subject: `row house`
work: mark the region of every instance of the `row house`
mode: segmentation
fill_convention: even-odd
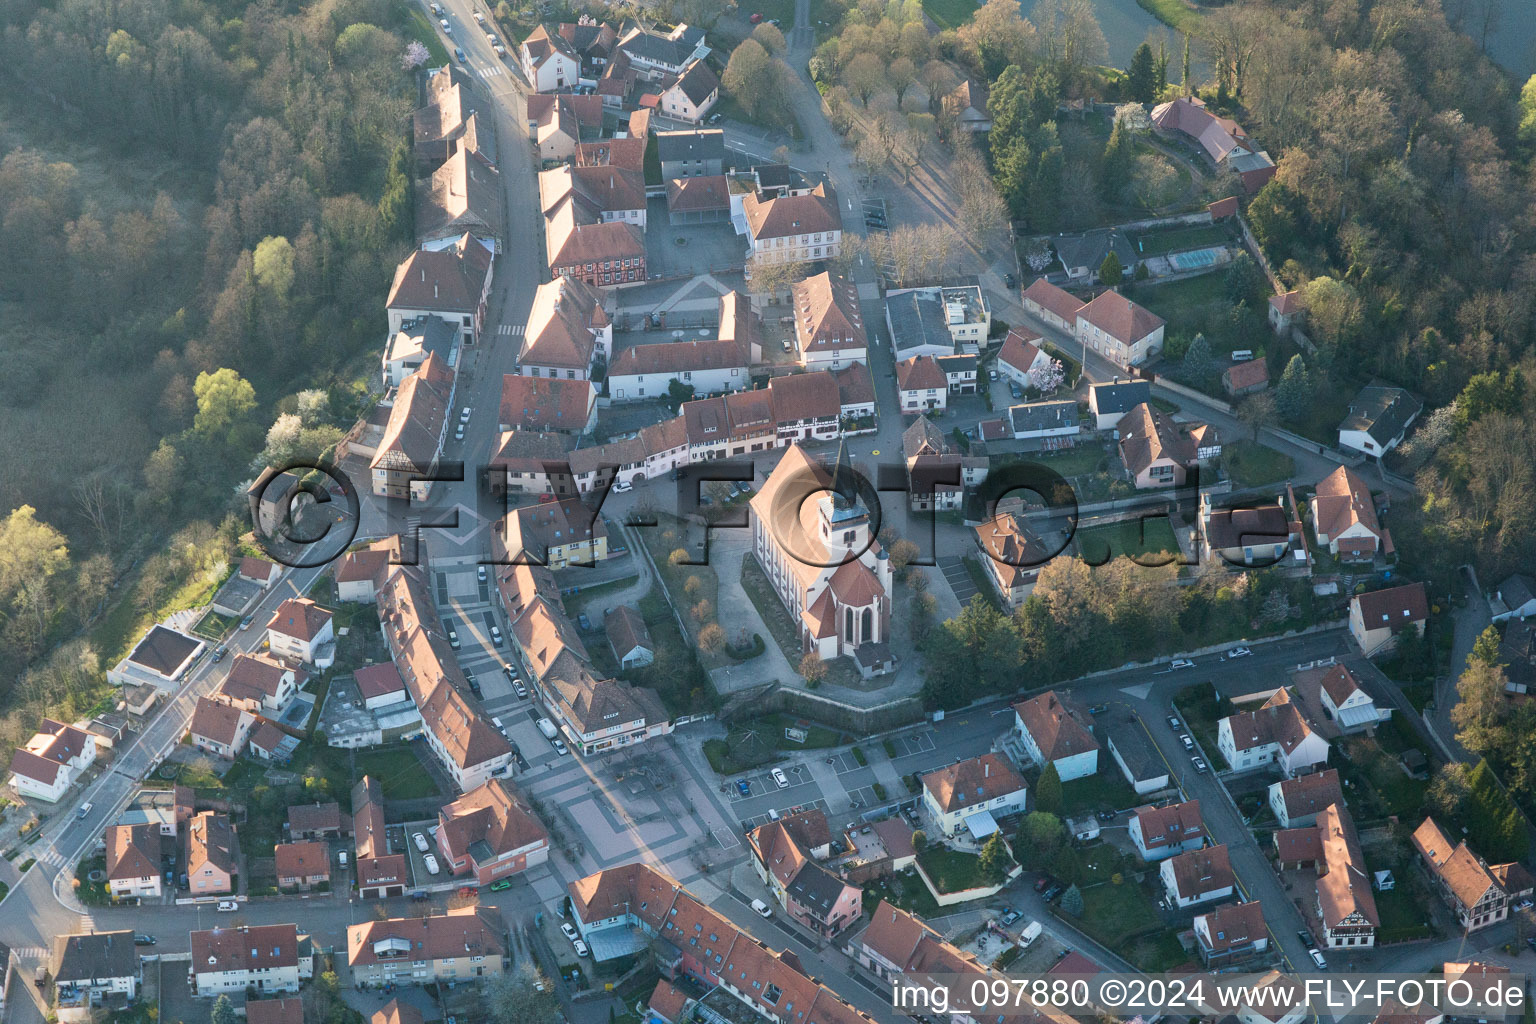
[[[396,984],[451,984],[501,976],[506,948],[506,931],[498,908],[486,906],[465,906],[432,916],[375,920],[347,927],[347,958],[355,983],[372,987]]]
[[[407,321],[414,322],[430,316],[439,317],[458,327],[463,343],[472,344],[479,340],[493,279],[494,243],[484,241],[467,232],[441,248],[415,250],[398,265],[386,301],[389,336],[396,335]]]
[[[590,433],[596,424],[598,407],[598,388],[589,380],[555,379],[508,374],[504,375],[498,418],[500,431],[506,432],[514,429],[563,433],[578,437]]]
[[[437,848],[451,874],[472,876],[476,885],[484,886],[495,880],[547,862],[550,846],[548,832],[510,784],[499,778],[494,778],[439,809],[436,841]]]
[[[948,839],[964,838],[974,843],[998,832],[996,819],[1024,813],[1028,791],[1023,778],[999,755],[990,753],[923,774],[920,778],[922,789],[922,807],[928,819]]]
[[[253,992],[262,993],[298,991],[302,982],[313,977],[313,952],[308,936],[300,936],[294,923],[194,930],[190,936],[191,951],[189,973],[194,994],[201,997],[214,997],[225,994]]]
[[[376,779],[366,775],[352,789],[351,800],[356,859],[354,869],[359,897],[363,899],[383,899],[404,896],[408,879],[407,857],[404,853],[391,851],[386,825],[382,787]]]
[[[559,277],[538,286],[525,327],[517,372],[524,376],[589,380],[594,362],[608,362],[611,353],[613,325],[611,317],[602,304],[602,296],[595,287],[575,278]]]
[[[914,511],[950,511],[960,509],[964,495],[962,458],[951,446],[938,426],[926,416],[920,416],[903,432],[902,441],[907,474],[909,507]]]
[[[1530,895],[1534,884],[1528,871],[1518,863],[1489,865],[1462,840],[1454,843],[1430,816],[1413,833],[1412,842],[1439,893],[1455,914],[1463,931],[1468,933],[1488,927],[1506,919],[1513,903]]]
[[[607,219],[569,198],[552,208],[546,216],[546,250],[550,275],[572,277],[594,286],[617,287],[644,283],[648,278],[643,228],[629,220]]]
[[[370,461],[372,492],[377,497],[424,500],[429,493],[446,436],[457,384],[455,372],[432,352],[424,361],[419,369],[408,376],[394,394],[383,434]]]
[[[817,836],[807,837],[808,832],[829,833],[825,817],[819,810],[769,822],[751,831],[747,837],[757,875],[789,917],[818,935],[829,938],[846,930],[862,917],[861,890],[818,862],[814,852]]]
[[[856,286],[840,274],[825,271],[815,276],[793,283],[791,291],[798,359],[807,369],[837,369],[852,362],[868,362],[868,339]]]
[[[614,402],[651,400],[668,396],[671,385],[677,383],[692,389],[693,394],[703,396],[742,390],[750,385],[749,365],[738,343],[728,340],[690,340],[634,345],[620,352],[609,368],[608,392]]]

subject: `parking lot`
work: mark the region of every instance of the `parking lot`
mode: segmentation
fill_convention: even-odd
[[[771,768],[742,778],[731,784],[728,795],[734,800],[740,800],[772,794],[788,787],[780,787],[773,778]],[[810,781],[809,774],[804,764],[792,764],[777,766],[784,772],[790,787]],[[747,786],[745,791],[740,787],[743,783]]]
[[[890,738],[889,742],[893,751],[893,759],[899,759],[903,757],[931,752],[936,749],[936,745],[933,731],[929,729],[918,733],[903,735]]]
[[[811,810],[820,810],[825,813],[830,810],[825,800],[818,799],[805,804],[790,805],[780,809],[775,809],[780,817]],[[749,831],[769,822],[774,818],[766,813],[741,820],[744,831]]]
[[[953,591],[956,598],[963,608],[978,592],[978,590],[961,558],[951,556],[938,559],[938,566]]]

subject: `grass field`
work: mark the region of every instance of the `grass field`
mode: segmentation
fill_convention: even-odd
[[[941,846],[931,845],[917,858],[923,869],[941,892],[949,893],[987,886],[992,883],[981,869],[979,856]]]
[[[1121,811],[1139,803],[1135,790],[1118,774],[1114,765],[1110,764],[1107,771],[1102,771],[1090,776],[1065,782],[1063,786],[1063,810],[1070,815],[1107,808]]]
[[[1152,899],[1145,890],[1129,882],[1119,886],[1106,883],[1083,888],[1084,913],[1080,919],[1061,914],[1083,931],[1143,970],[1156,972],[1167,971],[1190,960],[1179,942],[1177,929],[1163,926]]]
[[[439,33],[423,9],[415,5],[406,5],[407,19],[405,27],[411,37],[423,43],[427,48],[430,54],[429,66],[438,67],[449,62],[449,54],[442,41]]]
[[[979,6],[974,0],[923,0],[922,9],[938,26],[941,30],[957,28],[970,19]]]
[[[1243,488],[1257,487],[1286,480],[1295,472],[1294,460],[1286,454],[1248,440],[1239,440],[1224,445],[1222,449],[1222,462],[1236,487]]]
[[[865,883],[862,890],[862,902],[865,915],[872,915],[882,899],[887,900],[897,907],[930,920],[944,913],[931,893],[913,868],[899,874],[880,877]]]
[[[1155,256],[1180,251],[1226,244],[1230,239],[1229,231],[1223,226],[1212,224],[1191,226],[1162,231],[1156,231],[1136,236],[1134,242],[1142,256]]]
[[[1092,564],[1102,564],[1113,557],[1142,555],[1162,552],[1177,553],[1179,549],[1170,523],[1166,517],[1153,517],[1145,519],[1135,519],[1085,528],[1077,533],[1076,540],[1079,553]]]

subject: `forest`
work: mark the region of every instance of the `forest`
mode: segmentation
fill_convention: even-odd
[[[404,7],[390,0],[323,0],[313,3],[65,0],[49,4],[21,0],[0,6],[0,139],[0,241],[9,257],[1,263],[0,428],[10,440],[0,465],[0,744],[29,732],[42,708],[61,718],[84,712],[99,694],[101,674],[166,602],[199,589],[234,550],[244,482],[254,477],[263,444],[331,443],[355,415],[383,319],[378,311],[393,268],[411,241],[411,179],[404,125],[416,99],[420,47],[407,54]]]

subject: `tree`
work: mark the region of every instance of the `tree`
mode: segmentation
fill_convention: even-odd
[[[216,999],[211,1009],[211,1018],[212,1024],[237,1024],[237,1018],[228,996],[220,994]]]
[[[827,675],[827,666],[817,651],[809,651],[801,659],[798,666],[798,673],[810,684],[819,683]]]
[[[987,81],[994,81],[1008,65],[1025,66],[1031,64],[1037,41],[1036,27],[1022,17],[1021,5],[1013,0],[988,0],[955,33],[958,48],[973,72]]]
[[[886,68],[880,58],[868,52],[856,55],[843,69],[842,82],[854,94],[858,96],[861,104],[867,106],[869,98],[887,85]]]
[[[1301,289],[1302,304],[1306,308],[1314,339],[1333,348],[1352,340],[1363,319],[1363,306],[1355,289],[1345,282],[1324,275],[1313,279]]]
[[[786,49],[786,40],[781,30],[777,26],[764,22],[754,28],[751,34],[751,38],[759,43],[771,56],[778,56],[784,53]]]
[[[1012,865],[1012,858],[1000,834],[994,834],[983,847],[979,856],[979,866],[984,875],[995,884],[1004,881]]]
[[[1237,409],[1239,419],[1252,431],[1254,441],[1257,442],[1263,429],[1274,422],[1276,415],[1276,405],[1274,397],[1267,391],[1253,394],[1244,399]]]
[[[1396,631],[1393,652],[1393,662],[1399,667],[1394,674],[1403,679],[1421,678],[1427,670],[1432,672],[1428,642],[1412,624]]]
[[[1256,298],[1261,292],[1266,283],[1263,273],[1247,251],[1243,250],[1233,259],[1225,273],[1224,285],[1229,301],[1235,303]]]
[[[782,115],[783,87],[783,64],[772,57],[764,46],[753,38],[742,42],[730,55],[721,83],[751,117],[764,117],[777,121]]]
[[[889,560],[892,570],[898,572],[906,568],[919,555],[919,550],[916,544],[906,539],[899,539],[888,548]]]
[[[1293,423],[1303,418],[1310,408],[1312,387],[1307,368],[1299,353],[1292,356],[1288,362],[1277,387],[1275,395],[1277,412],[1286,420]]]
[[[1105,257],[1098,270],[1098,277],[1100,282],[1111,287],[1119,285],[1123,281],[1124,275],[1122,264],[1114,252],[1110,251]]]
[[[1084,911],[1084,901],[1079,887],[1073,883],[1060,898],[1059,905],[1062,911],[1074,917],[1081,917]]]
[[[1181,70],[1181,92],[1188,96],[1191,90],[1190,76],[1191,72],[1191,50],[1190,35],[1184,34],[1183,39]]]
[[[1126,188],[1133,164],[1134,145],[1124,121],[1118,119],[1112,128],[1101,162],[1099,179],[1102,196],[1107,200],[1112,200],[1119,196]]]
[[[1030,384],[1038,391],[1047,395],[1054,394],[1062,385],[1065,381],[1065,371],[1063,363],[1058,359],[1053,359],[1048,362],[1040,364],[1031,369],[1029,373]]]
[[[1507,704],[1505,697],[1506,676],[1501,666],[1481,660],[1469,660],[1467,666],[1458,680],[1456,688],[1460,699],[1451,712],[1452,723],[1457,728],[1456,739],[1468,749],[1485,756],[1496,756],[1508,746],[1509,738],[1506,732]]]
[[[1053,814],[1059,813],[1062,807],[1063,795],[1062,782],[1054,763],[1048,763],[1042,773],[1036,785],[1035,805],[1038,810]]]
[[[553,992],[553,987],[546,983],[540,985],[541,976],[526,958],[517,970],[497,975],[486,987],[486,1005],[497,1024],[544,1024],[556,1018],[558,1009]]]
[[[1015,845],[1024,866],[1032,870],[1038,870],[1050,864],[1060,849],[1067,845],[1068,837],[1065,825],[1056,814],[1037,810],[1025,816],[1019,827]]]
[[[1156,98],[1158,87],[1156,76],[1155,59],[1152,48],[1144,41],[1134,51],[1127,73],[1126,92],[1131,99],[1139,103],[1150,103]]]
[[[1197,333],[1186,350],[1181,367],[1181,373],[1185,380],[1192,384],[1204,384],[1213,376],[1215,363],[1210,346],[1202,333]]]
[[[194,386],[197,408],[193,429],[206,436],[228,436],[243,423],[256,404],[254,388],[233,369],[224,368],[211,372],[199,373]]]
[[[1500,651],[1501,639],[1496,626],[1490,624],[1479,636],[1475,642],[1472,650],[1468,656],[1468,662],[1477,661],[1490,665],[1500,665]]]
[[[928,843],[928,838],[925,832],[921,828],[913,831],[911,838],[911,842],[914,850],[917,854],[921,855],[927,847]]]
[[[754,253],[747,261],[745,269],[752,293],[756,295],[778,296],[789,288],[792,282],[796,280],[799,268],[794,263],[782,260],[774,259],[772,255]]]
[[[887,79],[895,92],[898,108],[917,77],[917,69],[912,60],[904,56],[899,56],[888,65],[885,70]]]
[[[669,380],[665,399],[674,416],[682,404],[692,400],[695,395],[695,387],[691,384],[687,384],[676,378]]]
[[[672,551],[669,556],[669,563],[674,566],[678,566],[689,562],[690,558],[689,552],[684,548],[680,547]]]
[[[424,44],[417,40],[412,40],[407,45],[401,57],[400,63],[402,70],[411,70],[424,66],[431,55]]]
[[[21,504],[0,523],[0,624],[25,623],[24,635],[33,643],[41,641],[46,634],[55,606],[55,580],[71,566],[67,541],[63,533],[37,518],[35,507]]]
[[[699,648],[707,653],[714,653],[720,650],[726,643],[726,635],[722,627],[717,623],[711,622],[700,630],[697,637],[697,644]]]

